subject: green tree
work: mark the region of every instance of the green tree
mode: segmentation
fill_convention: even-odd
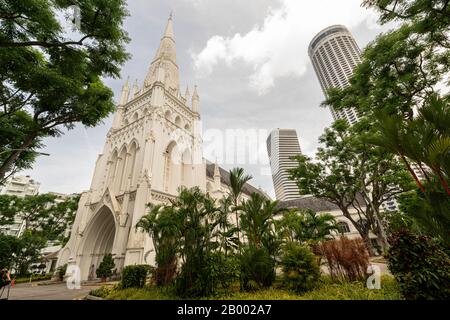
[[[283,271],[284,284],[298,293],[302,293],[313,289],[317,283],[320,277],[320,269],[316,257],[308,246],[303,246],[295,242],[289,242],[284,246],[280,264],[281,264]]]
[[[180,245],[179,255],[182,261],[181,270],[176,280],[175,285],[176,291],[179,296],[186,297],[198,297],[211,295],[216,291],[220,282],[218,278],[219,274],[211,272],[212,263],[217,262],[214,258],[214,254],[220,248],[220,244],[216,241],[219,230],[219,226],[221,222],[220,213],[214,201],[208,194],[204,194],[197,186],[191,189],[182,188],[179,192],[179,196],[172,201],[171,205],[179,217],[178,234]]]
[[[280,214],[288,210],[278,207],[279,202],[270,200],[258,193],[252,193],[249,200],[245,201],[238,207],[241,212],[241,228],[247,240],[249,246],[260,248],[264,245],[264,240],[272,236],[271,232],[274,228],[274,217],[279,214]]]
[[[440,0],[427,1],[423,0],[366,0],[365,5],[380,11],[380,22],[397,21],[401,23],[396,29],[381,35],[364,50],[361,64],[356,68],[347,88],[330,90],[328,99],[325,103],[338,110],[350,106],[356,108],[360,113],[369,117],[377,124],[373,127],[378,128],[378,136],[374,144],[385,147],[387,151],[398,154],[414,178],[422,192],[427,191],[411,167],[412,161],[421,169],[428,182],[433,178],[429,176],[437,175],[445,192],[450,195],[448,166],[450,166],[449,103],[450,95],[444,90],[439,90],[440,86],[445,85],[450,74],[450,44],[449,37],[450,25],[448,1]]]
[[[291,177],[296,181],[301,194],[310,194],[328,201],[336,205],[357,229],[364,241],[370,254],[374,254],[373,248],[370,238],[370,231],[377,235],[383,250],[388,246],[383,226],[381,222],[380,208],[384,202],[394,198],[398,194],[411,189],[411,181],[408,175],[392,154],[387,153],[382,149],[365,143],[366,135],[371,133],[370,124],[363,119],[358,124],[351,127],[343,120],[336,121],[319,139],[322,146],[318,150],[315,162],[303,155],[296,157],[299,166],[291,171]],[[355,209],[357,220],[351,213],[351,209]],[[363,135],[363,131],[368,129],[367,133]]]
[[[429,235],[441,241],[445,247],[450,248],[450,198],[440,187],[440,182],[436,179],[429,184],[425,181],[425,186],[427,191],[423,193],[417,190],[401,195],[400,200],[400,206],[401,214],[407,222],[402,227],[414,231]]]
[[[177,266],[177,255],[180,249],[179,230],[181,221],[173,207],[149,204],[150,212],[139,220],[136,226],[149,234],[152,240],[155,253],[156,270],[155,271],[155,281],[158,286],[162,286],[167,285],[173,282],[176,274]]]
[[[448,197],[450,193],[450,131],[450,96],[447,90],[438,90],[447,84],[450,73],[450,9],[448,0],[365,0],[365,6],[376,9],[380,14],[381,23],[395,21],[399,23],[395,29],[381,35],[364,50],[361,64],[355,68],[354,73],[347,88],[330,90],[326,104],[338,110],[350,106],[356,108],[360,114],[372,120],[375,133],[367,142],[382,148],[387,152],[397,155],[415,180],[422,194],[417,197],[414,208],[405,213],[413,216],[421,229],[443,240],[449,237],[440,230],[449,224]],[[425,178],[422,182],[413,169],[414,166],[420,170]]]
[[[233,200],[230,195],[228,195],[221,198],[218,203],[218,207],[219,213],[218,217],[219,221],[219,230],[217,235],[219,243],[221,244],[221,249],[227,257],[229,252],[234,252],[238,248],[239,244],[239,239],[236,235],[239,229],[229,221],[229,216],[232,211],[231,208]]]
[[[102,83],[102,77],[118,77],[121,65],[127,60],[128,56],[124,49],[124,44],[129,41],[126,32],[122,28],[122,23],[127,14],[124,0],[88,0],[84,1],[52,0],[28,0],[26,1],[1,1],[0,6],[0,75],[2,85],[0,87],[0,123],[2,139],[0,145],[0,183],[11,172],[30,167],[43,138],[59,136],[63,133],[63,129],[72,129],[77,122],[87,126],[95,126],[114,109],[111,90]],[[79,8],[79,16],[74,19],[79,25],[77,32],[68,32],[61,20],[57,18],[58,14],[67,14],[73,4]]]
[[[5,235],[0,233],[0,269],[6,268],[10,270],[14,267],[15,263],[14,259],[16,254],[21,250],[21,241],[17,237],[9,235]]]
[[[67,239],[64,233],[72,224],[77,210],[79,197],[73,197],[63,200],[59,200],[56,194],[49,193],[29,196],[21,198],[8,195],[4,195],[0,197],[0,221],[7,221],[11,222],[14,216],[24,222],[24,229],[29,231],[34,234],[38,234],[49,241],[58,241],[63,244]]]
[[[10,195],[0,195],[0,226],[13,224],[15,215],[16,215],[16,204],[19,199],[18,197]]]
[[[230,196],[232,200],[233,206],[233,210],[235,214],[236,224],[238,231],[238,238],[240,242],[239,221],[239,212],[238,208],[240,197],[243,191],[244,186],[248,181],[252,179],[252,176],[244,174],[244,168],[233,168],[230,172]]]
[[[9,252],[13,258],[13,266],[15,271],[17,275],[25,275],[29,273],[30,264],[38,262],[42,258],[41,251],[46,245],[47,243],[46,239],[41,236],[42,235],[32,233],[30,230],[25,230],[25,231],[18,240],[17,245],[13,247],[14,251]]]
[[[330,214],[318,214],[314,211],[310,209],[303,209],[299,210],[292,210],[283,216],[277,223],[277,228],[282,236],[285,238],[286,242],[293,242],[297,241],[301,244],[315,244],[332,238],[332,232],[338,230],[335,218]]]
[[[115,268],[115,263],[112,254],[106,254],[103,258],[99,266],[96,271],[97,277],[104,279],[111,277],[113,273],[113,269]]]

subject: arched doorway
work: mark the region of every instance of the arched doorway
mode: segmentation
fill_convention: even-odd
[[[96,273],[95,272],[103,258],[107,254],[112,253],[113,245],[116,233],[116,223],[112,212],[107,206],[103,206],[92,219],[85,233],[85,239],[80,251],[81,257],[80,265],[81,273],[81,280],[89,280],[97,278]]]

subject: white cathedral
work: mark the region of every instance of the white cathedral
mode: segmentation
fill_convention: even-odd
[[[90,189],[81,196],[70,239],[66,245],[60,252],[57,265],[79,266],[82,280],[96,279],[95,271],[105,254],[112,253],[117,271],[121,272],[124,266],[136,264],[154,264],[154,253],[151,239],[147,234],[135,228],[136,223],[147,211],[147,203],[165,203],[176,197],[178,188],[182,186],[190,187],[197,186],[218,200],[229,191],[229,175],[227,171],[203,159],[199,106],[199,97],[196,86],[191,97],[188,88],[183,96],[180,92],[179,71],[176,61],[176,50],[173,32],[173,19],[170,15],[161,43],[151,64],[142,88],[135,83],[131,91],[127,80],[123,88],[112,126],[107,135],[103,153],[98,156]],[[254,192],[263,192],[247,184],[244,188],[244,199]]]

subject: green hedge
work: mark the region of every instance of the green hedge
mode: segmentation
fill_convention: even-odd
[[[124,267],[122,275],[121,288],[140,288],[144,287],[148,275],[149,275],[153,272],[153,268],[148,265],[132,265]]]
[[[34,275],[31,277],[31,281],[33,282],[38,281],[51,280],[52,276],[52,274],[45,274],[43,275]],[[26,277],[24,277],[16,278],[15,281],[16,284],[22,283],[26,283],[30,281],[30,276]]]

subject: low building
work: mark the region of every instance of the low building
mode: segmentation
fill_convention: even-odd
[[[311,209],[319,214],[323,214],[327,213],[332,215],[337,221],[340,232],[333,234],[337,237],[342,234],[351,239],[357,238],[361,237],[358,231],[351,221],[345,216],[338,206],[324,199],[321,199],[310,195],[305,197],[293,200],[285,201],[281,201],[279,205],[284,208],[291,209]],[[349,208],[350,213],[353,220],[358,221],[360,220],[357,210],[353,208]],[[375,249],[378,247],[377,236],[371,233],[370,236]],[[364,207],[361,209],[365,209]]]

